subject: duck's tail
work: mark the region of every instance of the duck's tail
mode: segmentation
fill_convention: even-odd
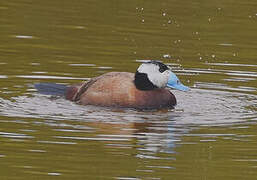
[[[39,93],[47,95],[61,96],[65,96],[66,92],[67,92],[68,86],[60,84],[50,83],[38,83],[34,85],[36,89],[37,89]]]

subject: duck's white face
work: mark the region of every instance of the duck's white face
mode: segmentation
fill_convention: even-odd
[[[166,86],[168,82],[169,76],[171,71],[170,71],[169,67],[163,64],[165,66],[161,67],[160,66],[160,65],[156,63],[142,63],[137,70],[139,73],[143,73],[146,74],[149,80],[152,84],[158,88],[162,88],[166,87]]]
[[[180,82],[176,75],[171,71],[169,67],[162,63],[158,61],[150,61],[140,65],[135,75],[135,79],[134,82],[137,88],[141,90],[152,90],[157,88],[161,88],[168,87],[180,90],[185,91],[189,90],[189,88],[180,83]]]

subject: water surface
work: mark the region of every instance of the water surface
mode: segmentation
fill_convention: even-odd
[[[241,179],[254,180],[257,176],[257,130],[257,41],[257,19],[256,0],[241,1],[233,0],[224,2],[217,0],[205,2],[197,0],[189,2],[171,0],[155,1],[133,0],[128,2],[123,0],[78,0],[73,2],[65,0],[48,1],[15,0],[0,2],[0,145],[0,179],[128,179],[132,180],[145,179]],[[187,93],[172,91],[177,96],[178,104],[174,110],[140,111],[129,109],[114,109],[90,106],[84,107],[62,99],[38,94],[33,87],[34,82],[55,82],[65,84],[81,82],[110,71],[121,71],[134,72],[140,63],[150,59],[168,63],[184,84],[190,86],[191,91]]]

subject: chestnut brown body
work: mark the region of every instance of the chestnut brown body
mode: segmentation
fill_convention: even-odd
[[[124,107],[129,108],[150,109],[154,109],[172,107],[176,105],[176,98],[169,90],[164,88],[160,88],[152,90],[144,91],[137,89],[134,83],[134,74],[126,72],[110,72],[95,78],[93,78],[88,82],[71,86],[67,89],[66,94],[66,99],[76,102],[83,105],[92,105],[110,107]]]

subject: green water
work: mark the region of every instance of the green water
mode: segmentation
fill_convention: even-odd
[[[107,179],[135,180],[198,179],[254,180],[257,176],[257,35],[257,2],[253,0],[241,1],[237,0],[189,1],[163,0],[159,1],[147,0],[104,0],[77,0],[73,1],[61,0],[33,0],[1,0],[0,5],[0,180],[25,179]],[[188,93],[173,91],[177,98],[178,104],[175,110],[146,112],[131,110],[110,109],[90,106],[83,107],[63,99],[40,95],[33,89],[33,84],[38,82],[77,83],[110,71],[121,71],[134,72],[141,61],[157,59],[169,64],[184,84],[190,86],[192,90]]]

